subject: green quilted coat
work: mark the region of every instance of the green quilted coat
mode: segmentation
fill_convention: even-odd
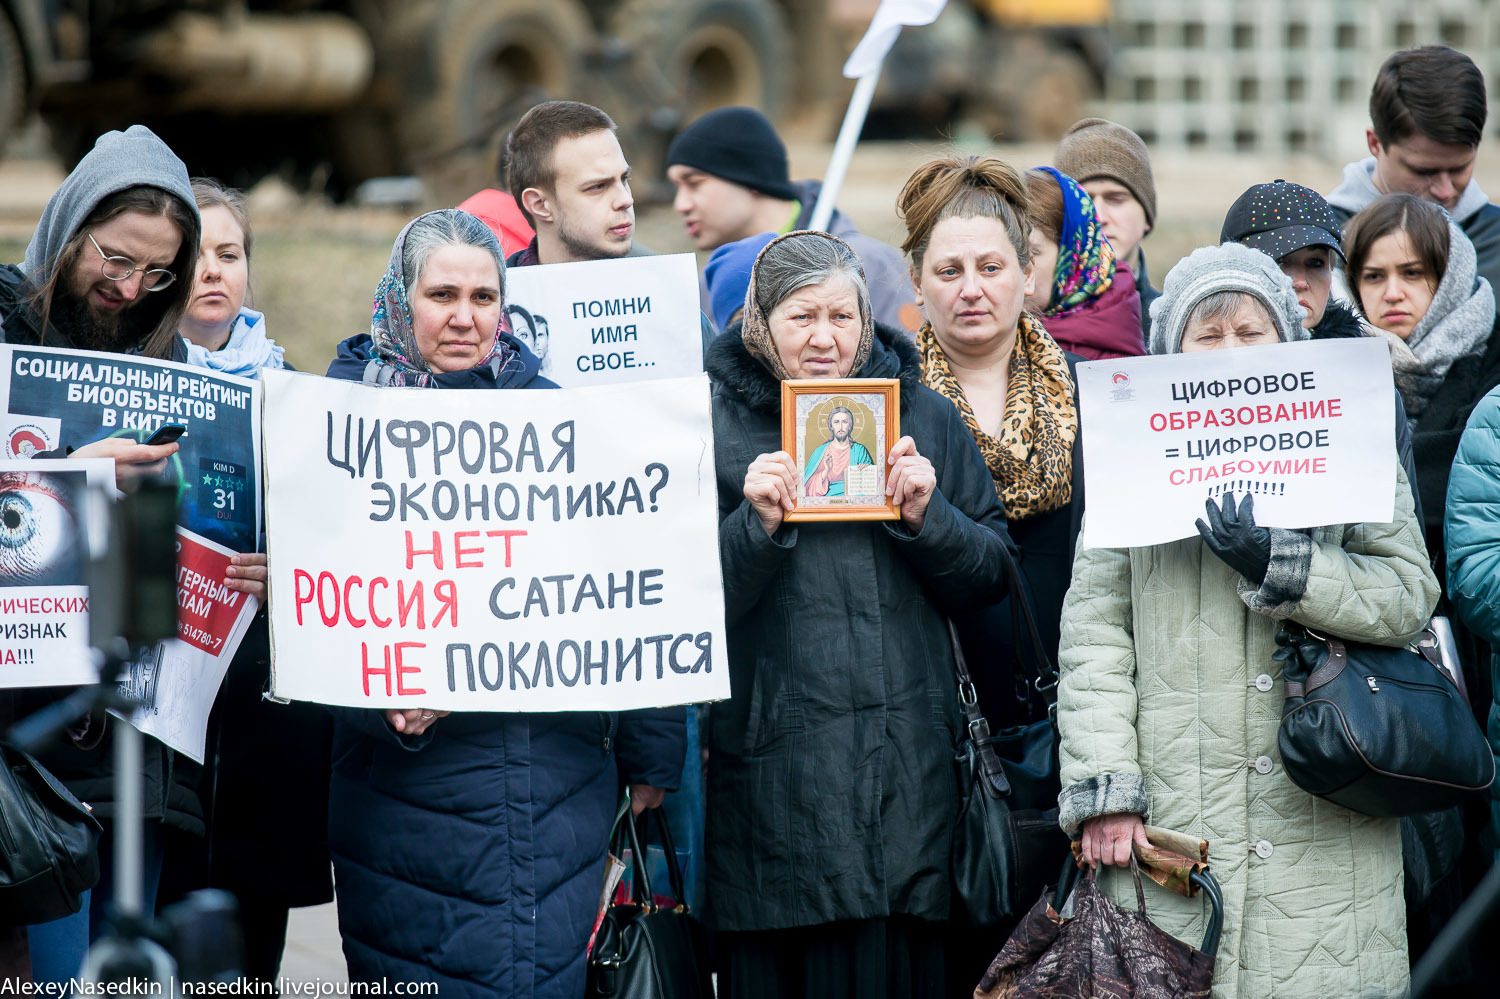
[[[1257,588],[1217,559],[1198,538],[1138,549],[1079,549],[1063,614],[1059,700],[1063,828],[1075,835],[1084,820],[1113,812],[1146,812],[1150,822],[1208,840],[1212,870],[1223,886],[1226,912],[1213,995],[1215,999],[1356,996],[1370,990],[1394,996],[1409,979],[1398,821],[1360,815],[1301,791],[1286,777],[1275,742],[1284,696],[1280,664],[1272,660],[1279,620],[1288,619],[1324,633],[1393,647],[1407,643],[1423,626],[1439,597],[1405,476],[1398,471],[1394,523],[1272,532],[1272,559],[1265,584]],[[1203,938],[1206,901],[1186,900],[1147,883],[1147,912],[1160,927],[1197,946]],[[1101,879],[1113,898],[1135,907],[1128,873],[1108,868]]]

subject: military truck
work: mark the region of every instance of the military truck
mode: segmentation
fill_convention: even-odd
[[[184,0],[0,0],[0,149],[32,111],[43,117],[57,152],[71,164],[101,131],[138,121],[155,129],[193,169],[245,186],[272,172],[342,193],[367,178],[403,173],[468,174],[454,189],[483,185],[494,165],[496,141],[525,109],[543,98],[568,97],[597,103],[615,116],[638,171],[648,176],[671,134],[695,114],[726,103],[751,103],[779,116],[796,98],[802,108],[837,95],[837,55],[821,0]]]

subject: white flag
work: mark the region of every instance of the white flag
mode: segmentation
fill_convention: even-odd
[[[893,45],[903,26],[920,26],[931,24],[943,10],[946,0],[882,0],[867,31],[846,62],[842,73],[846,78],[858,79],[877,69]]]

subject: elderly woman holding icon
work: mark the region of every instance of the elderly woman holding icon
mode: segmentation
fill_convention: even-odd
[[[854,995],[856,969],[893,995],[934,995],[943,989],[943,924],[949,913],[949,851],[959,803],[951,763],[959,722],[947,618],[1004,596],[1002,547],[1010,545],[1003,512],[982,457],[951,404],[921,384],[919,356],[904,332],[874,324],[860,262],[848,245],[825,233],[793,232],[768,243],[755,262],[742,323],[714,341],[706,364],[711,377],[732,697],[711,710],[707,881],[721,946],[720,995]],[[780,444],[784,379],[899,379],[901,436],[879,453],[848,438],[860,435],[848,406],[830,409],[814,436],[828,435],[825,453],[800,465]],[[799,504],[844,485],[860,460],[881,466],[884,497],[899,509],[899,519],[786,521]]]

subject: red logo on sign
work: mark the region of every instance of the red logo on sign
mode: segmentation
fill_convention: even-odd
[[[31,425],[23,425],[12,430],[6,445],[8,456],[15,458],[28,458],[39,452],[50,450],[50,446],[41,428]]]

